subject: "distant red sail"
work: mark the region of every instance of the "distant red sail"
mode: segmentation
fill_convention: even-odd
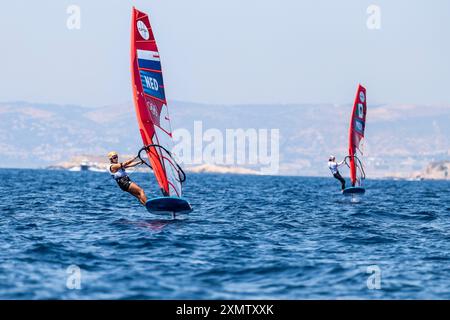
[[[350,179],[351,178],[352,185],[360,184],[360,179],[358,176],[358,167],[363,173],[362,163],[357,156],[357,152],[362,153],[360,149],[360,144],[364,137],[367,110],[366,93],[366,89],[361,85],[359,85],[357,91],[350,122],[349,139]]]
[[[132,17],[131,40],[131,70],[135,109],[142,139],[145,146],[152,145],[158,145],[164,148],[150,147],[147,153],[149,159],[158,183],[164,196],[181,196],[182,188],[176,164],[170,156],[164,149],[171,150],[173,145],[172,136],[172,132],[165,93],[160,57],[154,35],[150,23],[148,15],[138,10],[133,7]]]

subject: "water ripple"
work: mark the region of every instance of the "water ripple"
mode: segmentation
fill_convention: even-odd
[[[0,298],[7,299],[318,299],[447,299],[450,283],[448,263],[450,259],[449,182],[367,181],[367,194],[359,198],[348,198],[341,195],[334,180],[330,178],[273,177],[190,174],[185,195],[194,206],[194,211],[188,216],[173,220],[169,217],[149,215],[132,196],[120,191],[107,174],[95,173],[31,170],[0,170],[0,179],[12,182],[7,188],[1,184],[0,260]],[[71,290],[67,287],[68,269],[72,264],[81,268],[81,290]],[[149,195],[159,194],[152,177],[146,174],[134,173],[132,178],[145,188]],[[374,266],[381,270],[381,290],[370,290],[366,285]]]

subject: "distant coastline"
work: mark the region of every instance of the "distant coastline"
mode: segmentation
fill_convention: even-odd
[[[430,163],[422,170],[416,171],[409,173],[387,173],[384,175],[369,175],[367,179],[380,180],[405,180],[410,181],[439,180],[450,181],[450,160],[448,161],[439,161]],[[85,155],[74,157],[67,161],[57,163],[43,167],[1,167],[0,169],[13,169],[36,170],[54,170],[77,171],[86,171],[107,172],[107,167],[108,163],[104,161],[103,157],[99,156],[94,156]],[[183,169],[188,173],[217,174],[257,175],[264,175],[257,170],[244,167],[229,166],[225,166],[210,164],[202,164],[195,166],[187,166]],[[312,177],[329,177],[329,175],[308,175],[294,174],[292,175],[280,174],[275,176]],[[148,172],[148,169],[144,167],[138,167],[133,171],[142,172]],[[131,158],[131,155],[124,155],[125,158]]]
[[[99,159],[93,161],[93,168],[107,161],[106,154],[112,150],[118,151],[124,159],[126,154],[133,158],[142,143],[140,137],[132,102],[93,108],[74,106],[20,102],[0,102],[0,153],[3,167],[40,168],[58,165],[75,157],[86,155],[97,155]],[[174,130],[181,129],[194,134],[194,124],[201,121],[203,130],[215,129],[223,133],[228,129],[279,129],[279,176],[329,176],[329,171],[326,164],[329,153],[341,159],[346,155],[349,105],[315,104],[286,105],[282,104],[264,105],[214,105],[172,101],[170,104]],[[450,126],[450,105],[441,107],[435,106],[381,104],[370,106],[370,129],[367,133],[365,156],[366,171],[369,178],[382,178],[387,177],[413,179],[423,172],[424,178],[432,176],[426,173],[426,167],[431,163],[450,160]],[[247,174],[259,174],[259,167],[243,164],[236,164],[223,168],[206,166],[202,163],[191,166],[182,163],[184,169],[196,172],[241,172]],[[82,161],[77,164],[70,164],[75,171]],[[253,117],[258,107],[258,118]],[[203,149],[209,144],[203,141]]]

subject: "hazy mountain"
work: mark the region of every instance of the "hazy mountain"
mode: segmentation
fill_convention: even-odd
[[[141,146],[134,109],[131,103],[94,108],[66,105],[50,105],[16,102],[12,103],[0,103],[0,167],[36,167],[50,165],[78,155],[104,155],[110,150],[116,150],[123,153],[134,154]],[[280,174],[309,175],[328,175],[326,164],[329,153],[343,159],[347,152],[348,128],[351,105],[240,105],[228,106],[170,102],[170,115],[174,129],[185,128],[193,134],[194,121],[202,121],[203,132],[210,128],[217,128],[225,134],[225,129],[280,129]],[[384,105],[369,105],[365,150],[368,175],[380,176],[423,169],[429,162],[450,159],[450,106]],[[246,166],[254,170],[257,166]]]
[[[413,178],[418,179],[425,179],[429,180],[431,179],[446,180],[450,180],[450,161],[441,161],[437,162],[433,162],[428,165],[425,170],[414,175],[413,174]]]
[[[137,126],[131,114],[122,111],[120,115],[116,114],[120,107],[93,109],[70,105],[48,105],[17,102],[0,104],[0,146],[1,166],[26,167],[34,167],[46,165],[67,159],[74,155],[85,154],[104,154],[110,149],[120,149],[129,153],[134,153],[133,146],[138,143]]]

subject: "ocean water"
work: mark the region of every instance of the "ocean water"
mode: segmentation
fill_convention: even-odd
[[[121,191],[107,173],[32,170],[0,170],[0,299],[450,299],[450,181],[407,181],[367,180],[367,194],[359,198],[345,197],[338,192],[339,183],[331,178],[319,178],[189,174],[184,193],[195,209],[191,214],[174,220],[170,217],[150,215],[132,196]],[[154,180],[146,173],[135,173],[130,177],[146,189],[148,195],[157,195]]]

